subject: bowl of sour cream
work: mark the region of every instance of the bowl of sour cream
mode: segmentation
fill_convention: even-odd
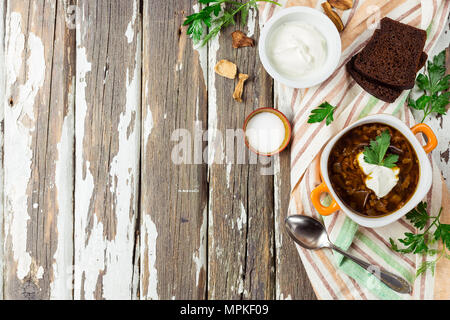
[[[259,54],[261,62],[268,73],[276,80],[290,87],[297,88],[307,88],[319,84],[328,78],[336,69],[341,55],[341,41],[339,33],[330,19],[323,13],[315,9],[308,7],[297,6],[281,10],[264,25],[259,40]]]
[[[259,155],[267,156],[271,156],[281,152],[286,148],[290,141],[291,137],[291,126],[289,121],[285,115],[277,109],[265,107],[257,109],[250,113],[244,121],[243,129],[245,137],[245,144],[249,149]]]

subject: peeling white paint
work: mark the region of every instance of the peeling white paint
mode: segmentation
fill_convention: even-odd
[[[214,67],[217,62],[217,52],[220,46],[219,42],[220,33],[213,39],[211,39],[206,46],[198,50],[201,68],[204,70],[203,74],[207,84],[208,92],[208,182],[209,180],[209,175],[210,167],[215,157],[215,150],[214,146],[216,137],[217,125],[217,98],[215,84],[215,76]],[[210,201],[208,211],[208,237],[211,247],[215,249],[214,234],[214,217],[212,205],[213,201]],[[209,199],[213,199],[213,187],[210,187],[209,192]],[[210,295],[213,299],[215,296],[215,287]],[[220,250],[220,248],[216,248],[216,250]],[[208,269],[208,279],[209,277],[209,271]],[[203,52],[199,50],[204,50]]]
[[[85,246],[85,238],[76,235],[84,235],[82,231],[86,230],[86,226],[87,218],[75,220],[76,224],[75,239],[79,239],[75,241],[75,250],[76,254],[75,261],[75,299],[81,299],[82,293],[84,291],[84,299],[91,300],[95,299],[95,293],[98,277],[105,269],[105,256],[104,252],[99,245],[103,242],[103,237],[104,227],[102,222],[98,220],[97,215],[92,215],[93,223],[89,241]],[[89,209],[89,201],[84,205],[76,206],[76,212],[88,213],[88,211],[81,211],[81,209]],[[85,279],[84,283],[81,279]],[[77,198],[77,193],[75,197]]]
[[[36,272],[36,279],[38,279],[38,280],[43,278],[44,270],[45,269],[41,266],[39,266],[38,270]]]
[[[144,126],[142,130],[143,130],[144,142],[144,151],[145,153],[148,138],[149,138],[153,128],[154,124],[152,113],[150,107],[150,105],[146,105],[146,115],[143,124]],[[145,97],[148,98],[148,80],[146,80],[145,85]]]
[[[289,294],[285,297],[283,293],[280,292],[280,287],[278,282],[277,284],[277,290],[276,299],[279,300],[292,300],[292,296]]]
[[[205,83],[206,84],[208,80],[207,78],[208,66],[208,47],[207,45],[203,46],[200,46],[200,44],[196,44],[198,45],[193,45],[194,50],[198,51],[199,57],[199,63],[203,74],[203,78]],[[193,7],[194,12],[198,13],[200,10],[200,6],[197,2]]]
[[[10,12],[6,20],[6,36],[5,40],[6,52],[6,97],[12,96],[12,87],[19,87],[15,91],[13,106],[9,105],[7,98],[4,103],[5,121],[4,149],[5,151],[4,158],[5,176],[4,180],[5,202],[5,226],[6,236],[11,238],[11,247],[14,260],[17,266],[17,276],[21,281],[29,274],[32,261],[31,257],[27,250],[27,224],[29,219],[27,197],[26,193],[31,175],[32,153],[32,133],[35,129],[35,116],[34,111],[35,99],[44,82],[46,65],[45,66],[44,47],[41,39],[31,32],[29,33],[26,50],[28,57],[24,56],[25,40],[21,24],[22,18],[19,13]],[[26,81],[22,84],[16,84],[20,70],[26,70]],[[22,64],[26,58],[26,65]]]
[[[178,192],[181,193],[198,193],[199,191],[199,189],[197,188],[193,189],[178,189]]]
[[[133,1],[133,14],[130,22],[128,23],[125,35],[127,39],[128,43],[130,43],[133,41],[134,37],[134,33],[135,33],[133,29],[135,24],[137,13],[137,6],[136,1]]]
[[[217,141],[216,142],[217,134],[217,95],[215,85],[215,77],[214,67],[217,62],[217,52],[220,46],[219,42],[220,33],[213,39],[208,42],[209,50],[208,63],[210,71],[209,70],[208,87],[208,152],[208,168],[216,161],[215,156]],[[221,159],[217,159],[218,162]]]
[[[73,191],[74,186],[72,182],[73,176],[73,155],[74,117],[73,113],[74,97],[73,92],[69,92],[68,97],[68,112],[64,120],[61,133],[61,138],[57,146],[57,150],[58,158],[55,164],[55,183],[56,187],[58,208],[57,223],[57,247],[53,257],[53,261],[52,265],[53,271],[53,280],[50,286],[50,295],[51,299],[71,299],[73,286],[73,269],[72,265],[73,261]],[[74,88],[75,82],[73,78],[71,88]]]
[[[230,161],[231,162],[227,162],[226,167],[226,183],[228,190],[230,187],[231,171],[232,166],[232,162]]]
[[[243,226],[245,226],[247,222],[247,216],[246,211],[244,206],[241,201],[240,205],[241,207],[241,213],[240,217],[237,218],[237,224],[238,230],[242,231]]]
[[[203,267],[205,271],[206,269],[206,231],[207,211],[207,207],[206,204],[203,211],[202,222],[200,229],[200,233],[199,246],[197,250],[193,253],[193,258],[194,264],[196,268],[196,284],[198,287],[199,283],[199,278],[201,270]]]
[[[5,90],[6,66],[5,67],[4,37],[0,41],[0,98],[2,101],[6,101]],[[0,208],[2,208],[2,213],[0,219],[0,239],[4,239],[4,214],[4,200],[4,184],[3,186],[4,177],[3,164],[0,168],[0,182],[2,182],[0,185]],[[3,277],[4,263],[3,259],[4,255],[4,242],[0,247],[0,288],[3,288]],[[0,159],[4,159],[3,158],[4,132],[0,132]],[[0,19],[0,34],[5,35],[5,24],[4,26],[5,19]],[[0,5],[0,12],[4,13],[5,6],[5,2],[1,0]],[[4,108],[0,108],[0,121],[4,121]],[[3,299],[3,290],[0,290],[0,300]]]
[[[125,110],[121,113],[117,130],[119,143],[118,151],[110,163],[110,178],[111,184],[110,191],[115,197],[114,201],[117,230],[114,240],[110,241],[104,240],[105,244],[101,247],[106,249],[105,259],[107,268],[103,276],[103,294],[106,299],[130,299],[133,274],[133,254],[134,240],[135,218],[130,216],[130,206],[135,213],[137,209],[138,175],[139,133],[140,129],[139,122],[140,116],[139,112],[140,98],[140,78],[138,74],[140,63],[140,51],[138,47],[132,79],[126,86],[126,101]],[[134,120],[134,127],[130,133],[127,129]],[[129,69],[125,79],[129,80]],[[133,121],[133,112],[136,116]]]
[[[239,275],[238,284],[237,293],[240,294],[244,293],[244,283],[243,276],[244,274],[242,264],[240,264],[239,269]]]
[[[281,186],[282,182],[281,177],[281,166],[280,159],[279,155],[275,155],[274,162],[274,205],[275,221],[278,223],[275,223],[275,245],[277,250],[281,248],[282,242],[282,233],[280,229],[280,225],[281,217],[280,219],[281,211]],[[276,259],[281,259],[278,255]],[[272,251],[274,249],[271,247]]]
[[[116,232],[113,239],[109,239],[104,236],[105,227],[102,222],[98,220],[98,212],[92,212],[90,202],[94,188],[94,181],[89,168],[89,161],[83,157],[85,151],[83,145],[85,133],[84,124],[86,120],[87,104],[85,93],[86,85],[86,76],[91,70],[91,64],[87,60],[85,47],[77,47],[76,112],[76,131],[77,135],[76,156],[76,188],[75,192],[76,234],[82,236],[75,238],[75,260],[76,264],[75,273],[75,298],[79,299],[84,294],[85,299],[93,299],[96,292],[98,280],[101,276],[101,295],[107,299],[131,299],[133,292],[132,284],[134,268],[133,254],[134,242],[135,218],[130,216],[130,210],[136,211],[137,202],[138,164],[138,159],[140,140],[140,73],[141,60],[140,55],[140,36],[138,32],[135,62],[133,71],[127,70],[125,83],[126,87],[124,111],[119,115],[119,121],[117,129],[118,149],[110,163],[110,191],[112,195],[112,201],[111,205],[115,213]],[[89,240],[84,236],[88,227],[90,233]],[[79,32],[77,32],[77,43],[81,42]],[[92,228],[86,224],[93,220]]]
[[[75,181],[75,266],[74,274],[75,282],[74,299],[80,299],[83,291],[86,299],[93,298],[98,275],[104,268],[104,253],[96,245],[103,242],[103,226],[94,213],[93,218],[93,224],[89,243],[85,246],[85,238],[81,235],[84,235],[89,219],[89,207],[94,188],[94,182],[93,177],[90,171],[90,164],[88,160],[84,159],[83,152],[83,145],[85,133],[85,125],[87,109],[86,93],[85,91],[87,86],[86,77],[91,70],[91,64],[87,59],[86,48],[78,46],[76,53],[76,63],[77,67],[76,80],[76,129],[76,148]],[[82,32],[79,30],[81,25],[77,23],[77,43],[81,43]],[[84,287],[82,287],[82,280],[85,276]]]
[[[156,253],[158,232],[157,231],[156,226],[151,219],[150,215],[144,211],[142,222],[143,238],[148,247],[146,251],[145,246],[141,246],[142,250],[141,257],[148,255],[148,270],[145,270],[145,266],[141,263],[143,267],[141,268],[142,272],[147,273],[149,278],[148,281],[147,296],[142,297],[148,299],[159,299],[157,290],[158,278],[156,266]],[[144,287],[141,292],[145,291]]]
[[[212,242],[211,243],[211,248],[214,248],[215,247],[214,236],[214,222],[212,205],[212,201],[208,201],[208,241]],[[209,199],[214,199],[212,198],[213,192],[213,187],[210,187],[209,190],[209,196],[208,194]]]
[[[257,9],[253,8],[250,8],[249,11],[247,21],[247,35],[248,37],[252,37],[254,34],[256,21],[257,13]]]
[[[141,244],[139,234],[137,234],[135,250],[134,251],[135,258],[134,256],[133,271],[133,275],[132,294],[131,299],[134,300],[138,300],[139,298],[139,293],[140,273],[140,246]]]
[[[15,82],[21,69],[22,65],[22,57],[24,46],[25,37],[21,29],[21,15],[15,12],[11,12],[7,18],[6,25],[5,51],[6,71],[6,84],[11,86]]]

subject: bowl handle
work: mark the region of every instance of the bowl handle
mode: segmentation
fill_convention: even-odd
[[[312,204],[319,213],[320,215],[327,216],[331,214],[340,209],[339,205],[337,203],[330,194],[328,188],[324,182],[323,182],[318,186],[312,190],[311,195]],[[332,199],[332,200],[331,204],[327,207],[323,206],[320,201],[320,198],[323,193],[328,193]]]
[[[419,123],[411,128],[411,130],[413,134],[417,134],[419,132],[423,133],[427,138],[427,144],[423,147],[426,153],[428,153],[435,149],[437,145],[437,139],[434,133],[431,128],[427,125],[423,123]]]

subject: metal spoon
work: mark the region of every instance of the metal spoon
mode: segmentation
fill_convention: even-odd
[[[324,226],[317,220],[308,216],[298,215],[294,215],[288,217],[285,221],[286,227],[289,234],[294,240],[297,243],[304,248],[314,250],[324,248],[333,249],[353,261],[378,278],[382,282],[393,290],[400,293],[411,293],[412,289],[409,283],[404,279],[396,275],[384,270],[377,266],[372,265],[364,261],[349,254],[333,244],[329,239],[328,235]]]

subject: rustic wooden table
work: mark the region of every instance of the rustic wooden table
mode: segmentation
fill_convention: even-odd
[[[112,299],[315,299],[314,293],[295,248],[282,228],[289,197],[289,150],[274,158],[274,175],[261,175],[260,170],[269,164],[236,164],[236,159],[225,159],[209,165],[195,156],[182,158],[192,164],[176,164],[178,153],[173,154],[179,135],[209,129],[205,137],[241,127],[245,116],[258,107],[283,104],[272,81],[258,60],[257,48],[233,49],[230,44],[231,27],[204,48],[194,48],[182,24],[185,16],[198,8],[196,0],[165,1],[161,0],[100,1],[76,0],[33,1],[11,0],[0,2],[1,61],[0,96],[5,102],[2,116],[0,141],[3,163],[0,173],[2,194],[0,264],[0,297],[7,299]],[[237,63],[239,70],[252,76],[245,86],[244,103],[237,103],[230,97],[236,82],[215,75],[213,68],[219,59],[228,59]],[[447,116],[432,123],[446,142],[435,155],[448,178],[449,140]],[[257,40],[259,33],[257,13],[251,12],[247,27],[241,29]],[[217,160],[227,140],[220,145],[210,145],[205,153]],[[194,139],[187,144],[205,150],[208,142]]]

